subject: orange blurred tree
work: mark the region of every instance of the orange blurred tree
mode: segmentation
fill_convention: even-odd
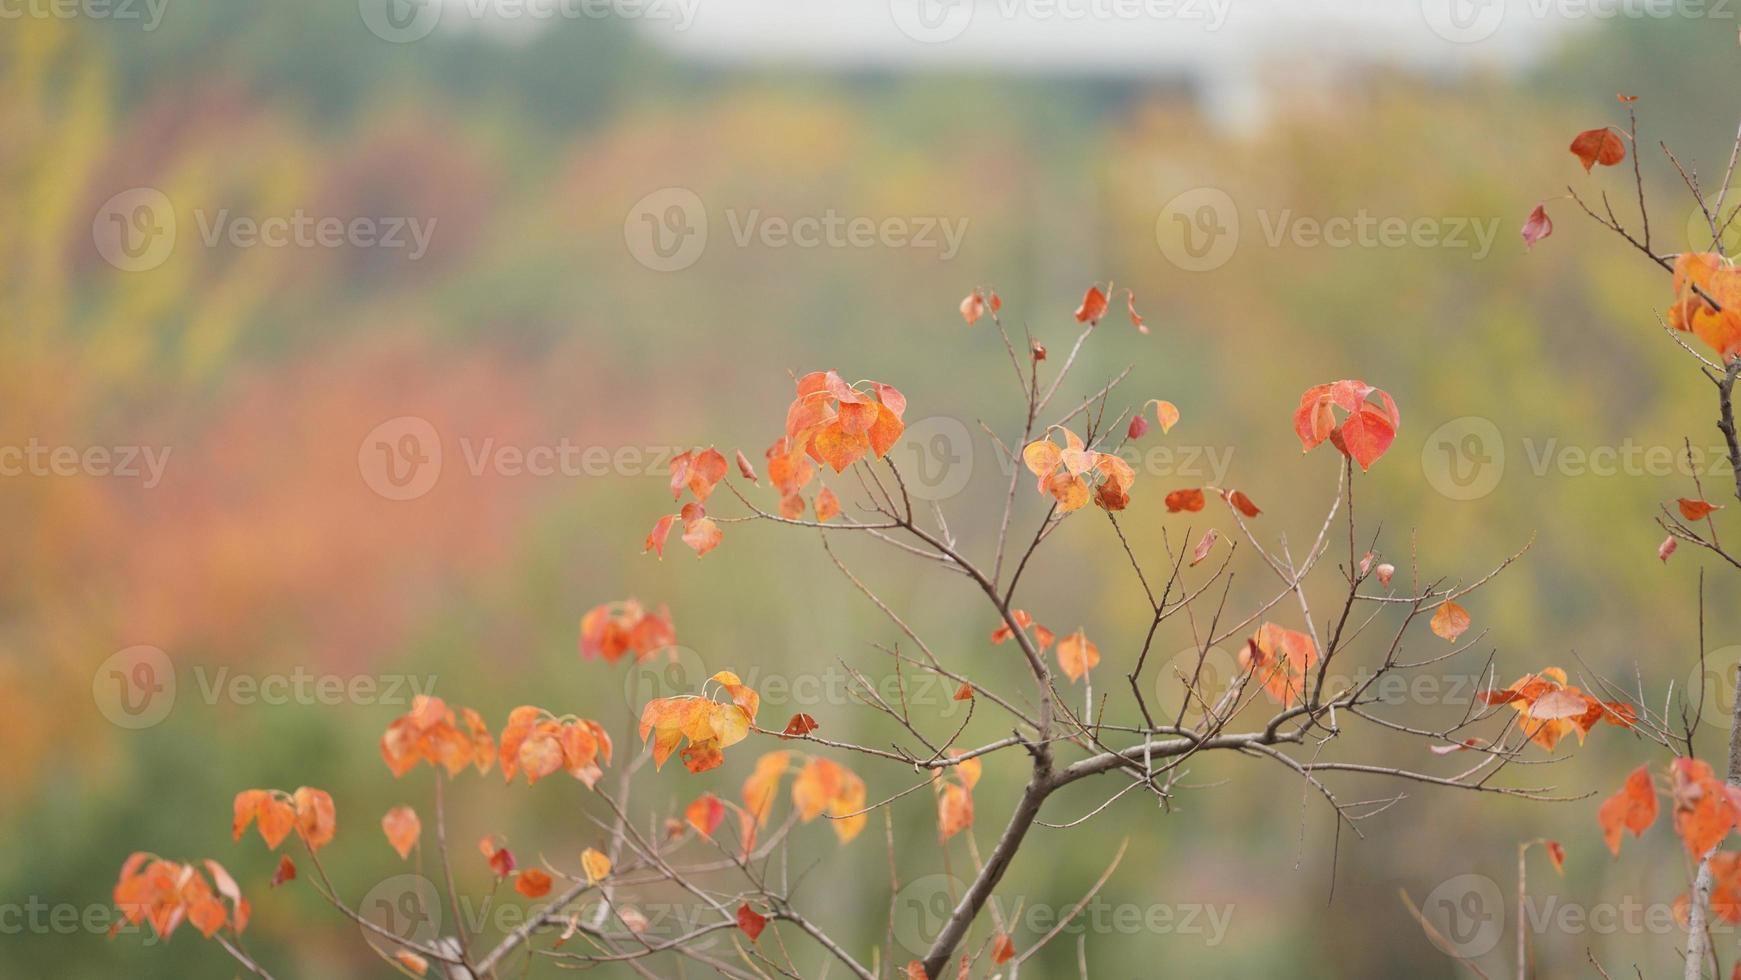
[[[981,506],[1001,515],[988,541],[958,541],[941,505],[917,506],[890,451],[905,429],[906,397],[893,386],[821,370],[798,377],[782,433],[762,455],[772,501],[756,503],[763,475],[743,452],[691,451],[672,461],[671,492],[682,508],[658,519],[643,548],[662,555],[672,533],[699,556],[713,552],[733,525],[764,524],[814,531],[848,584],[884,613],[898,642],[880,647],[894,676],[927,673],[947,683],[970,710],[959,725],[916,710],[902,682],[889,689],[854,671],[858,699],[899,726],[904,738],[887,748],[831,738],[827,722],[804,713],[764,726],[758,693],[731,671],[716,672],[699,693],[651,699],[641,710],[637,751],[617,748],[598,721],[525,704],[495,730],[477,712],[425,696],[385,731],[380,750],[395,778],[431,765],[433,838],[456,931],[435,937],[405,936],[374,921],[340,894],[321,862],[338,828],[334,801],[319,789],[246,789],[235,798],[234,836],[254,827],[274,850],[295,835],[312,874],[284,855],[276,881],[301,880],[365,930],[379,955],[405,974],[479,978],[523,973],[536,956],[571,968],[621,963],[651,977],[644,960],[681,956],[729,977],[820,975],[819,956],[862,978],[1014,975],[1081,913],[1086,897],[1044,935],[1017,935],[990,903],[1035,826],[1076,827],[1131,793],[1167,804],[1183,791],[1182,767],[1203,752],[1235,753],[1279,766],[1319,797],[1352,832],[1402,798],[1346,800],[1337,780],[1366,777],[1537,800],[1556,799],[1552,787],[1502,785],[1495,776],[1534,746],[1547,752],[1603,723],[1640,728],[1640,708],[1584,693],[1555,667],[1531,671],[1503,690],[1489,689],[1448,726],[1392,715],[1379,692],[1388,678],[1430,670],[1473,645],[1465,600],[1523,552],[1469,584],[1425,577],[1410,547],[1403,576],[1380,549],[1377,525],[1355,516],[1355,483],[1393,444],[1401,414],[1388,392],[1353,379],[1315,386],[1301,395],[1291,423],[1304,452],[1328,444],[1343,456],[1338,481],[1303,551],[1263,531],[1263,509],[1234,487],[1171,487],[1162,519],[1219,525],[1166,531],[1162,554],[1141,554],[1124,532],[1128,504],[1145,492],[1121,454],[1131,442],[1180,424],[1180,409],[1156,398],[1116,413],[1110,407],[1128,369],[1080,397],[1060,401],[1080,353],[1120,299],[1133,326],[1147,333],[1131,292],[1091,287],[1073,316],[1080,330],[1061,360],[1005,328],[996,291],[979,287],[960,304],[964,321],[994,323],[1020,392],[1020,426],[994,441],[1011,465],[1007,488]],[[938,848],[964,835],[974,871],[922,958],[900,963],[891,948],[852,949],[807,914],[779,859],[802,826],[825,817],[842,845],[856,841],[875,810],[914,805],[915,793],[936,811]],[[484,836],[480,858],[536,906],[522,925],[495,933],[468,928],[454,884],[444,794],[464,771],[496,768],[531,784],[566,771],[611,813],[578,861],[523,867],[500,837]],[[1019,650],[1018,676],[972,677],[928,642],[828,545],[837,534],[868,536],[912,560],[947,568],[999,623],[988,641]],[[259,977],[272,975],[243,944],[251,904],[221,864],[136,853],[126,861],[114,895],[126,918],[167,936],[187,921]],[[1042,548],[1056,534],[1105,534],[1108,559],[1127,565],[1146,602],[1147,630],[1112,642],[1092,625],[1061,635],[1044,625],[1046,596],[1017,597]],[[677,640],[672,615],[626,600],[599,605],[580,623],[581,652],[609,663],[664,658]],[[1365,763],[1337,752],[1382,737],[1416,740],[1471,761],[1448,774]],[[676,753],[694,784],[693,801],[680,812],[634,814],[630,787]],[[1150,654],[1163,629],[1183,629],[1196,656],[1171,663],[1179,709],[1156,708],[1142,692],[1160,666]],[[701,910],[677,936],[654,935],[639,904],[656,889],[679,889]],[[771,746],[736,793],[704,776],[751,738]],[[425,838],[417,810],[400,805],[380,821],[388,843],[407,859]],[[1015,799],[974,799],[985,766],[1021,767],[1026,781]],[[1106,787],[1106,800],[1084,813],[1054,814],[1047,805],[1063,788],[1092,780]],[[1273,584],[1250,608],[1229,608],[1233,573],[1245,565]],[[1241,639],[1238,677],[1219,687],[1208,658],[1218,643]],[[958,744],[976,710],[997,713],[1009,734],[981,743]],[[1306,586],[1313,576],[1335,579],[1336,603],[1315,611]],[[1094,685],[1107,642],[1126,684]],[[989,807],[994,841],[983,853],[973,836]],[[907,778],[870,792],[871,767]],[[1424,632],[1444,646],[1422,655],[1409,652]],[[736,514],[710,513],[726,489]],[[721,933],[731,938],[732,955],[713,948]],[[1114,874],[1122,848],[1094,889]]]

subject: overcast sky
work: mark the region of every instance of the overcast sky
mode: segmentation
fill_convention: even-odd
[[[639,0],[648,4],[647,31],[680,50],[707,57],[885,65],[926,64],[997,67],[1002,69],[1166,73],[1182,65],[1245,71],[1277,57],[1342,60],[1351,58],[1425,62],[1435,66],[1515,62],[1539,50],[1557,32],[1596,18],[1587,8],[1650,4],[1654,0]],[[678,18],[657,19],[651,12],[660,6],[687,13],[688,24],[678,29]]]
[[[1587,28],[1609,18],[1662,16],[1677,0],[438,0],[442,28],[524,36],[557,19],[614,15],[632,19],[649,39],[682,57],[728,64],[794,64],[823,69],[933,69],[1186,78],[1195,83],[1212,115],[1236,125],[1261,118],[1264,93],[1280,85],[1315,85],[1344,66],[1376,63],[1409,66],[1436,73],[1527,64],[1564,32]]]

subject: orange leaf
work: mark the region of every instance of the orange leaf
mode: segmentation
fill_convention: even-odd
[[[1448,641],[1454,642],[1471,626],[1471,617],[1463,607],[1452,601],[1446,601],[1438,607],[1430,622],[1430,627],[1436,635]]]
[[[972,700],[974,697],[974,693],[971,683],[963,682],[953,696],[953,700],[962,701]]]
[[[564,764],[564,756],[560,740],[557,735],[549,731],[538,731],[519,745],[517,765],[523,770],[529,786],[534,785],[537,781],[562,769]]]
[[[673,525],[679,515],[669,514],[659,518],[644,542],[643,555],[648,551],[654,551],[658,557],[662,560],[664,548]]]
[[[793,715],[782,733],[782,737],[800,737],[816,730],[819,726],[813,717],[805,713],[798,713]]]
[[[395,955],[395,960],[408,970],[418,976],[423,976],[427,974],[428,964],[425,958],[408,950],[400,950]]]
[[[1126,290],[1128,316],[1132,324],[1142,335],[1150,332],[1142,317],[1136,310],[1134,306],[1134,291]]]
[[[249,825],[257,820],[260,834],[270,849],[275,850],[297,823],[296,811],[290,804],[276,797],[271,790],[246,790],[236,796],[234,803],[233,835],[238,841]]]
[[[1258,681],[1275,701],[1285,706],[1293,705],[1303,695],[1307,671],[1317,662],[1318,654],[1309,635],[1284,628],[1272,623],[1264,623],[1241,651],[1239,659],[1241,669]]]
[[[841,509],[838,498],[830,488],[824,487],[816,496],[814,505],[817,521],[825,523],[839,514]]]
[[[221,929],[226,919],[226,915],[223,904],[208,896],[193,899],[187,906],[187,918],[206,938],[210,938],[217,930]]]
[[[1155,406],[1157,421],[1164,433],[1170,432],[1170,429],[1180,420],[1180,413],[1177,407],[1169,401],[1163,400],[1156,400]]]
[[[741,475],[746,479],[759,486],[759,478],[750,461],[740,449],[735,452],[735,461]]]
[[[999,934],[994,941],[991,953],[994,965],[1002,965],[1014,956],[1015,951],[1011,937],[1006,934]]]
[[[704,836],[711,837],[725,816],[726,808],[722,801],[712,794],[707,792],[687,806],[685,813],[686,821]]]
[[[525,897],[534,899],[542,897],[550,892],[552,885],[552,880],[547,873],[539,869],[529,868],[519,872],[515,879],[515,890]]]
[[[800,771],[792,787],[793,801],[802,821],[809,822],[821,814],[840,791],[845,771],[841,766],[826,758],[817,757],[810,760]]]
[[[421,827],[419,818],[411,807],[399,806],[388,811],[382,819],[383,830],[390,843],[403,859],[407,857],[420,836]]]
[[[1095,286],[1091,286],[1086,290],[1081,304],[1074,314],[1075,318],[1078,322],[1095,323],[1105,315],[1108,306],[1107,297]]]
[[[1548,840],[1545,844],[1549,856],[1557,872],[1563,875],[1563,867],[1565,859],[1565,852],[1563,846],[1557,841]]]
[[[938,804],[940,840],[946,841],[957,833],[970,827],[973,821],[973,807],[971,795],[966,788],[955,783],[946,783],[942,786]]]
[[[1741,272],[1725,257],[1716,253],[1683,252],[1676,260],[1673,271],[1673,289],[1676,299],[1667,312],[1668,323],[1675,329],[1692,332],[1726,358],[1741,351]]]
[[[1060,667],[1073,683],[1099,663],[1100,657],[1097,645],[1087,639],[1083,630],[1079,629],[1076,633],[1066,637],[1058,642],[1057,653]]]
[[[1200,488],[1192,488],[1172,491],[1165,497],[1164,502],[1169,513],[1177,513],[1183,511],[1196,512],[1202,510],[1205,504],[1205,498],[1203,492]]]
[[[1568,148],[1583,164],[1587,172],[1595,165],[1614,166],[1625,158],[1625,146],[1620,136],[1607,126],[1597,129],[1587,130],[1578,134]]]
[[[686,769],[695,774],[708,771],[723,764],[724,760],[723,755],[716,742],[708,740],[697,743],[693,743],[682,751],[682,760]]]
[[[1735,797],[1741,793],[1741,789],[1727,785],[1716,778],[1711,766],[1703,761],[1689,758],[1677,758],[1671,765],[1674,803],[1674,825],[1693,860],[1701,860],[1724,839],[1735,825],[1738,814]]]
[[[1605,842],[1612,853],[1617,855],[1620,849],[1622,829],[1630,830],[1636,838],[1656,820],[1658,812],[1658,802],[1647,766],[1640,766],[1630,774],[1620,790],[1602,804],[1598,812],[1598,822],[1602,829]]]
[[[685,452],[673,458],[670,465],[672,474],[670,484],[674,499],[678,499],[686,486],[698,502],[704,502],[711,493],[715,485],[727,475],[727,464],[723,455],[715,448],[710,448],[700,453]]]
[[[684,529],[681,536],[684,543],[694,550],[698,558],[717,547],[723,537],[722,532],[699,504],[692,502],[685,505],[680,516],[684,522]]]
[[[768,820],[775,794],[780,780],[789,767],[790,754],[784,750],[764,754],[759,758],[752,774],[743,784],[742,793],[745,807],[759,824],[765,824]]]
[[[1686,498],[1679,498],[1678,507],[1681,514],[1686,520],[1693,521],[1703,520],[1710,514],[1716,510],[1722,509],[1720,505],[1713,505],[1705,501]]]
[[[750,908],[747,903],[742,903],[737,911],[737,920],[739,928],[754,942],[758,940],[766,925],[767,919]]]

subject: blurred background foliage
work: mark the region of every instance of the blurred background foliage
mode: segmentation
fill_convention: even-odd
[[[1233,453],[1227,479],[1264,505],[1263,532],[1308,541],[1336,483],[1333,458],[1299,455],[1287,421],[1298,392],[1316,382],[1357,375],[1396,394],[1405,420],[1396,448],[1357,488],[1360,520],[1403,570],[1470,580],[1535,536],[1532,552],[1468,605],[1487,637],[1443,671],[1467,679],[1493,656],[1500,683],[1550,663],[1679,690],[1696,667],[1698,554],[1656,562],[1655,506],[1692,490],[1685,477],[1578,475],[1532,464],[1547,447],[1715,445],[1710,389],[1655,325],[1668,278],[1561,198],[1564,185],[1607,188],[1629,218],[1629,168],[1584,177],[1563,147],[1576,130],[1625,120],[1614,92],[1637,94],[1654,226],[1666,240],[1682,235],[1692,207],[1653,145],[1659,137],[1711,175],[1731,145],[1734,32],[1702,20],[1620,21],[1566,37],[1528,68],[1453,75],[1374,68],[1331,92],[1278,90],[1263,126],[1234,133],[1204,115],[1188,89],[1135,79],[709,65],[678,60],[622,22],[582,20],[512,44],[475,34],[385,45],[344,4],[180,3],[148,37],[122,24],[13,19],[0,34],[0,443],[173,447],[164,481],[21,476],[0,480],[11,529],[1,539],[0,892],[9,904],[101,905],[128,851],[223,859],[255,900],[252,950],[284,976],[384,976],[354,929],[297,886],[267,891],[272,856],[226,837],[230,796],[242,787],[320,785],[338,799],[340,834],[327,863],[347,895],[404,869],[375,829],[389,805],[429,806],[428,772],[393,781],[375,749],[396,705],[243,704],[202,693],[219,673],[429,677],[439,694],[500,720],[525,701],[627,727],[634,674],[577,658],[576,622],[590,605],[630,595],[671,606],[687,656],[748,678],[841,678],[840,657],[882,678],[893,632],[802,532],[735,524],[708,560],[642,558],[640,537],[667,505],[662,472],[544,478],[467,472],[459,444],[742,447],[755,460],[780,430],[791,372],[827,367],[896,384],[910,397],[909,420],[952,417],[972,433],[969,485],[942,505],[960,539],[983,554],[1006,476],[980,419],[1008,438],[1022,410],[990,326],[963,327],[954,305],[972,285],[996,284],[1010,322],[1060,352],[1074,335],[1068,314],[1090,280],[1132,286],[1153,336],[1109,322],[1089,341],[1065,396],[1078,399],[1132,363],[1114,407],[1168,397],[1186,417],[1164,444]],[[1354,841],[1277,765],[1203,758],[1170,813],[1130,797],[1075,831],[1037,829],[1002,890],[1031,904],[1074,902],[1127,835],[1131,853],[1103,896],[1112,904],[1232,904],[1228,936],[1091,935],[1093,975],[1454,976],[1396,900],[1472,871],[1511,889],[1515,842],[1547,834],[1571,853],[1564,880],[1536,873],[1543,895],[1668,902],[1680,889],[1679,847],[1664,833],[1610,861],[1595,830],[1595,800],[1547,807],[1412,788]],[[1139,592],[1105,523],[1083,515],[1053,536],[1017,602],[1061,632],[1083,624],[1102,649],[1107,687],[1128,668],[1142,624]],[[596,840],[596,802],[571,782],[503,789],[494,775],[459,779],[451,821],[461,884],[482,895],[488,873],[467,842],[499,831],[523,854],[563,860]],[[844,559],[955,664],[1014,694],[1024,687],[1012,650],[985,642],[994,621],[959,580],[858,542],[841,542]],[[162,950],[76,928],[10,936],[0,947],[5,976],[225,977],[234,970],[216,948],[184,933]],[[409,215],[438,221],[429,253],[200,247],[194,210],[257,214]],[[942,215],[971,222],[962,249],[780,249],[731,243],[723,209],[773,214]],[[848,847],[807,826],[794,849],[818,918],[867,958],[882,938],[887,875],[881,821]],[[1497,222],[1491,250],[1269,246],[1260,222],[1285,210],[1318,218],[1361,213]],[[624,244],[623,218],[643,195],[667,185],[692,188],[711,208],[713,243],[693,267],[665,275],[639,265]],[[449,467],[433,491],[412,502],[382,500],[357,475],[358,442],[380,420],[425,417],[442,433]],[[93,247],[92,217],[115,192],[156,187],[176,203],[183,245],[151,273],[119,273]],[[1208,273],[1181,272],[1156,247],[1156,214],[1182,190],[1222,187],[1239,203],[1245,237],[1231,261]],[[110,725],[93,701],[93,672],[131,644],[161,646],[178,666],[178,701],[164,723],[136,732]],[[1472,415],[1502,434],[1507,468],[1493,493],[1467,502],[1436,492],[1423,464],[1439,425]],[[1501,777],[1605,794],[1650,754],[1642,742],[1605,730],[1555,764]],[[1673,962],[1676,936],[1546,936],[1536,954],[1548,973],[1576,971],[1586,948],[1652,975]],[[939,856],[931,807],[917,795],[892,807],[902,880],[969,867],[960,840]],[[1140,473],[1126,527],[1151,568],[1187,534],[1159,498],[1198,474]],[[755,756],[753,741],[708,776],[648,772],[634,800],[662,815],[708,787],[732,796]],[[881,745],[896,734],[867,708],[769,698],[764,724],[807,709],[835,736]],[[1001,824],[1025,771],[1014,756],[993,760],[976,794],[982,840]],[[1457,764],[1348,723],[1347,757],[1455,770]],[[1708,645],[1727,648],[1740,622],[1720,571],[1706,593]],[[1545,199],[1558,229],[1531,254],[1516,237],[1525,213]],[[877,800],[907,787],[912,775],[849,758]],[[1081,816],[1111,787],[1089,786],[1054,801],[1048,820]],[[1233,592],[1249,604],[1269,587],[1261,566],[1242,567]],[[1073,972],[1073,940],[1044,954],[1037,976]],[[1427,725],[1458,705],[1401,704],[1397,717]],[[1003,732],[988,710],[958,740],[970,744]],[[1357,778],[1340,783],[1351,799],[1390,791]],[[1182,626],[1156,645],[1167,656],[1192,642]],[[1041,513],[1024,485],[1017,534]]]

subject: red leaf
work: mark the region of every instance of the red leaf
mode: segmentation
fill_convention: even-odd
[[[1241,491],[1235,490],[1228,494],[1227,499],[1232,506],[1247,518],[1255,518],[1262,512],[1251,500],[1248,496]]]
[[[1394,440],[1396,432],[1391,422],[1376,408],[1368,405],[1362,407],[1347,418],[1339,429],[1342,446],[1350,457],[1365,471],[1388,450]]]
[[[805,713],[798,713],[793,715],[782,733],[782,737],[800,737],[816,730],[819,726],[813,717]]]
[[[1663,540],[1658,549],[1658,556],[1661,561],[1666,562],[1670,555],[1672,555],[1678,546],[1676,539],[1671,535]]]
[[[280,858],[278,866],[271,881],[271,886],[275,887],[295,879],[297,875],[297,870],[295,864],[287,854]]]
[[[1011,938],[1006,934],[999,934],[994,942],[992,949],[992,958],[995,965],[1002,965],[1014,956],[1015,952]]]
[[[758,940],[766,925],[767,919],[750,908],[747,903],[743,903],[737,911],[737,919],[739,927],[753,942]]]
[[[1127,430],[1127,439],[1140,439],[1147,432],[1148,424],[1145,416],[1139,413],[1132,417]]]
[[[953,700],[961,701],[972,700],[974,696],[972,685],[966,682],[963,682],[953,696]]]
[[[1565,859],[1565,852],[1563,847],[1558,841],[1545,841],[1545,845],[1551,860],[1557,872],[1563,875],[1563,867]]]

